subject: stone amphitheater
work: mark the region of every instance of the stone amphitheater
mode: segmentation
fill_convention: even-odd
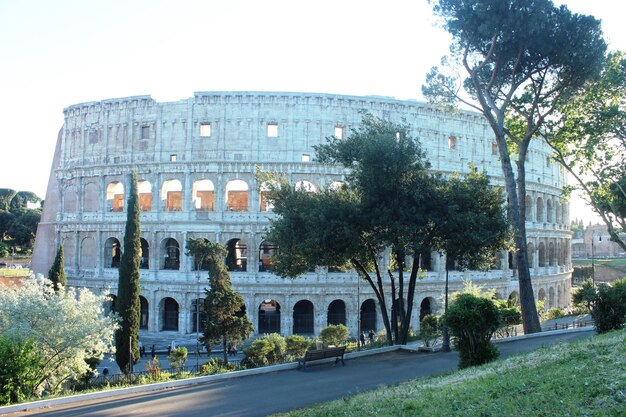
[[[263,239],[273,207],[265,200],[263,186],[255,180],[256,169],[286,173],[291,182],[313,191],[344,179],[345,170],[316,163],[313,146],[322,143],[328,136],[344,137],[360,122],[363,111],[396,122],[404,121],[411,126],[411,133],[420,139],[434,170],[444,173],[468,172],[468,162],[487,172],[493,185],[504,184],[492,131],[480,115],[468,112],[447,114],[424,103],[381,97],[365,97],[310,93],[263,92],[198,92],[192,97],[173,102],[158,102],[146,95],[77,104],[64,109],[64,124],[59,132],[46,195],[43,216],[37,234],[33,262],[34,272],[46,274],[54,259],[56,244],[63,243],[68,284],[115,294],[122,247],[129,171],[137,171],[141,216],[141,332],[144,336],[191,337],[196,333],[199,318],[196,311],[207,282],[207,273],[196,268],[192,258],[185,255],[187,238],[204,238],[224,244],[228,249],[227,262],[234,288],[243,295],[248,315],[257,333],[316,334],[329,323],[345,323],[355,336],[360,325],[362,330],[384,328],[371,288],[358,282],[355,272],[337,272],[320,267],[295,280],[282,279],[268,271],[275,245]],[[549,147],[537,139],[530,150],[527,165],[527,230],[535,298],[545,301],[546,308],[569,304],[571,265],[568,205],[559,202],[566,175],[560,167],[551,161]],[[517,298],[518,284],[511,254],[504,252],[499,255],[496,269],[488,271],[451,271],[451,291],[460,288],[466,279],[495,289],[499,298]],[[423,314],[441,310],[445,257],[435,252],[423,258],[427,276],[417,285],[412,325],[416,329]]]

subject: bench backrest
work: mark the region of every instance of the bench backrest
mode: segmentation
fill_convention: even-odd
[[[346,347],[333,347],[335,348],[330,348],[318,350],[312,350],[306,351],[304,359],[307,360],[314,360],[327,358],[331,357],[335,357],[341,355],[345,352]]]

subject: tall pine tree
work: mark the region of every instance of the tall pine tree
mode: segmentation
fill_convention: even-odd
[[[227,253],[223,245],[202,239],[196,239],[190,238],[187,243],[188,250],[187,254],[194,257],[197,265],[208,264],[209,271],[210,289],[205,290],[206,298],[204,304],[204,311],[207,317],[204,327],[204,333],[201,341],[209,352],[213,343],[222,344],[224,362],[228,362],[227,347],[229,342],[236,345],[248,338],[253,330],[253,326],[245,313],[245,306],[242,296],[232,289],[229,273],[223,261]]]
[[[140,322],[140,274],[139,270],[141,249],[140,240],[140,233],[139,210],[136,173],[131,170],[127,207],[127,218],[124,239],[124,246],[119,269],[118,292],[115,302],[115,310],[121,317],[120,326],[115,335],[116,351],[116,361],[121,371],[127,374],[131,372],[131,354],[133,363],[138,362],[140,355],[138,345],[138,334]]]
[[[58,250],[53,264],[48,273],[48,278],[52,281],[53,287],[56,292],[60,286],[65,287],[66,283],[66,276],[64,268],[64,257],[63,246],[61,243]]]

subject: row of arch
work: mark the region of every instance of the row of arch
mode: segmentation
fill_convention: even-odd
[[[224,205],[220,208],[225,211],[242,212],[249,211],[250,187],[248,183],[241,179],[234,179],[227,182],[224,188]],[[191,210],[200,211],[215,211],[217,199],[215,183],[208,179],[201,179],[193,182],[191,196]],[[183,185],[179,179],[169,179],[164,181],[157,195],[161,202],[160,208],[165,211],[185,211]],[[106,211],[120,212],[124,211],[125,199],[125,188],[123,183],[119,181],[112,181],[106,185],[105,196]],[[153,186],[149,180],[139,180],[137,184],[138,191],[139,205],[141,211],[152,211],[154,207],[153,202]],[[83,212],[94,212],[99,211],[98,185],[91,182],[85,185],[83,196]],[[64,191],[63,209],[64,213],[73,213],[78,210],[77,191],[74,186],[70,186]],[[262,184],[260,188],[258,210],[262,212],[271,211],[273,207],[267,196],[268,187]],[[298,180],[295,187],[310,192],[317,192],[318,186],[308,180]],[[331,189],[341,187],[341,182],[335,181],[330,184]]]
[[[178,241],[174,238],[166,238],[161,241],[159,249],[159,253],[156,258],[159,262],[158,269],[167,270],[179,270],[181,266],[181,247]],[[241,239],[231,239],[226,243],[227,253],[225,263],[229,271],[248,271],[248,250],[246,242]],[[105,241],[104,250],[104,268],[118,268],[121,260],[122,248],[120,241],[114,237],[110,237]],[[259,245],[258,270],[260,272],[268,271],[271,266],[273,255],[278,251],[278,247],[270,241],[265,240]],[[140,269],[150,269],[150,247],[148,241],[142,237],[140,240],[141,249],[140,260]],[[86,246],[91,246],[93,239],[86,237],[83,241],[83,252],[86,257],[88,255],[84,253]],[[204,264],[193,265],[193,270],[207,270],[208,266]],[[86,265],[81,262],[81,266],[87,267],[91,265]]]
[[[568,208],[567,204],[560,204],[558,200],[551,197],[546,197],[545,200],[541,196],[534,199],[529,195],[527,195],[525,200],[526,210],[526,220],[531,221],[561,224],[567,225],[568,221]]]
[[[556,241],[549,241],[547,244],[542,241],[535,245],[532,242],[528,243],[528,248],[529,264],[533,267],[564,266],[568,263],[569,254],[568,250],[569,246],[564,242],[558,240]]]

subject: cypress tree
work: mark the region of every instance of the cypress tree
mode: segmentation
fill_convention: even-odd
[[[66,283],[66,275],[64,269],[64,258],[63,245],[61,244],[58,249],[55,258],[54,262],[48,273],[48,278],[52,281],[53,287],[57,292],[59,286],[65,287]]]
[[[119,269],[118,292],[115,302],[115,310],[121,317],[120,327],[116,332],[115,338],[116,346],[116,361],[121,371],[127,374],[131,371],[130,357],[132,353],[132,362],[136,363],[139,359],[138,336],[140,321],[140,275],[139,271],[141,250],[140,237],[139,210],[136,173],[131,170],[130,179],[130,184],[127,203],[127,218],[124,239],[124,246]]]

